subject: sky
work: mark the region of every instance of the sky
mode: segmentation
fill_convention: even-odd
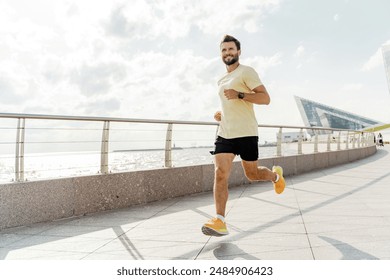
[[[332,0],[324,1],[302,0],[152,0],[106,0],[0,0],[0,113],[21,113],[203,121],[213,121],[214,112],[220,109],[216,80],[227,71],[220,57],[219,43],[225,34],[233,35],[241,41],[242,49],[240,63],[251,66],[258,72],[271,97],[271,105],[254,106],[259,124],[304,125],[294,100],[295,95],[390,124],[390,97],[380,46],[390,43],[390,0]]]

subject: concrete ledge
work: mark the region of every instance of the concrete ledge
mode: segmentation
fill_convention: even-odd
[[[70,178],[7,184],[0,185],[0,229],[59,219],[112,209],[121,208],[195,193],[211,191],[213,187],[214,165],[199,165],[195,166],[128,172],[103,175],[98,175]],[[284,169],[285,176],[294,175],[345,163],[367,157],[376,152],[376,146],[362,148],[293,156],[260,159],[259,164],[270,168],[274,165],[281,165]],[[234,162],[229,182],[230,187],[249,183],[241,167],[241,162]]]
[[[283,167],[284,176],[286,176],[298,174],[297,167],[297,160],[298,156],[286,156],[288,157],[283,157],[271,158],[272,162],[264,164],[264,160],[260,160],[260,164],[266,166],[270,168],[274,165],[278,165]]]

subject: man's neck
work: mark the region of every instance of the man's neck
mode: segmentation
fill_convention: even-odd
[[[239,66],[239,62],[237,60],[237,62],[231,65],[226,65],[227,72],[229,73],[233,71]]]

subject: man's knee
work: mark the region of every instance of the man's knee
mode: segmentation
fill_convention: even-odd
[[[217,182],[228,180],[226,179],[229,177],[229,173],[228,170],[225,169],[220,167],[216,167],[215,170],[215,178]]]

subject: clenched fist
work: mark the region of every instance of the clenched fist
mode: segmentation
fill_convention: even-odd
[[[221,111],[217,111],[214,115],[214,119],[219,122],[220,120],[221,122]]]

